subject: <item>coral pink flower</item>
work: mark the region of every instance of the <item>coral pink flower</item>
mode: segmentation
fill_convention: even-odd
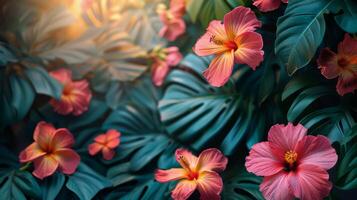
[[[336,88],[339,95],[343,96],[344,94],[352,92],[357,89],[357,39],[351,37],[347,34],[345,34],[344,40],[338,44],[338,52],[337,54],[330,50],[331,49],[326,48],[322,50],[318,59],[318,64],[322,74],[324,76],[328,79],[333,79],[338,77],[338,80]]]
[[[265,12],[272,11],[278,9],[281,3],[281,2],[286,3],[288,3],[288,0],[254,0],[253,6],[254,5],[259,8],[260,11]]]
[[[260,190],[267,200],[291,200],[297,198],[304,200],[317,200],[322,199],[328,195],[332,185],[329,181],[329,175],[326,170],[332,168],[337,161],[337,155],[335,151],[332,147],[328,139],[324,136],[314,136],[306,135],[307,129],[299,124],[295,127],[291,122],[287,126],[281,125],[276,125],[272,126],[268,134],[268,141],[255,144],[252,148],[246,160],[245,165],[248,171],[254,173],[259,176],[264,176],[263,182],[260,186]]]
[[[222,180],[220,176],[217,172],[225,170],[228,160],[219,150],[214,148],[210,148],[205,150],[200,154],[198,158],[188,151],[184,149],[176,149],[176,159],[178,163],[183,167],[181,168],[175,168],[164,170],[159,169],[155,174],[155,179],[161,183],[170,181],[179,180],[179,181],[175,188],[172,192],[171,195],[174,200],[183,200],[187,199],[197,188],[201,196],[201,200],[207,200],[220,199],[220,194],[222,190],[223,185]]]
[[[211,21],[206,33],[198,40],[193,49],[197,55],[202,56],[215,55],[215,57],[210,64],[208,69],[203,74],[204,76],[212,86],[220,87],[228,81],[233,69],[234,63],[247,64],[254,70],[260,63],[263,59],[264,52],[261,50],[263,46],[263,41],[261,35],[255,32],[253,32],[256,28],[261,26],[261,24],[257,19],[254,13],[251,9],[239,6],[224,16],[224,22],[222,25],[221,21],[215,20]]]
[[[65,128],[55,129],[52,124],[49,124],[45,122],[39,122],[36,127],[33,136],[34,142],[21,152],[19,156],[20,162],[25,163],[30,161],[34,163],[34,168],[33,175],[40,179],[42,179],[53,174],[57,169],[65,174],[73,174],[80,162],[80,157],[75,151],[70,148],[74,144],[74,139],[71,133]]]
[[[72,74],[70,70],[64,69],[60,69],[55,71],[50,72],[50,75],[64,85],[62,95],[60,100],[53,99],[49,102],[54,108],[55,112],[60,113],[58,114],[66,115],[71,113],[76,116],[80,115],[88,109],[92,95],[90,90],[88,80],[72,81]]]
[[[89,154],[93,156],[102,151],[103,158],[106,160],[110,160],[114,157],[115,153],[115,148],[117,148],[120,143],[120,134],[117,130],[111,129],[104,134],[100,134],[94,139],[94,143],[90,144],[88,147]]]
[[[172,41],[176,40],[176,38],[180,36],[185,32],[186,28],[185,22],[182,18],[185,13],[185,0],[171,0],[170,3],[170,7],[168,10],[165,5],[161,4],[158,7],[157,11],[160,17],[160,19],[164,25],[162,29],[160,30],[159,34],[160,36],[165,38],[170,41]]]
[[[165,79],[171,68],[171,67],[175,66],[182,60],[182,56],[177,47],[168,47],[170,48],[160,49],[154,49],[154,50],[152,54],[153,63],[152,68],[152,80],[155,86],[161,86],[163,83]]]

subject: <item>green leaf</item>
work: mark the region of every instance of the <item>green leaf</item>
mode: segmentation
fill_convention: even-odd
[[[55,200],[57,195],[58,195],[62,188],[65,182],[65,178],[63,174],[60,173],[56,173],[51,176],[46,178],[41,182],[42,194],[42,199],[49,200]]]
[[[112,185],[111,182],[99,174],[98,174],[89,167],[83,163],[81,163],[74,174],[69,176],[68,180],[66,184],[66,187],[77,195],[80,200],[91,200],[99,191]]]
[[[4,66],[9,62],[16,62],[17,59],[15,57],[12,52],[8,49],[4,43],[0,42],[0,68]]]
[[[343,14],[340,13],[335,15],[335,20],[340,27],[345,31],[351,33],[356,33],[357,31],[356,20],[357,22],[357,2],[352,0],[341,0],[332,5],[330,8],[333,12],[337,12],[342,9]]]
[[[59,99],[61,98],[63,87],[63,85],[61,84],[55,79],[50,76],[47,71],[40,67],[31,67],[25,71],[25,73],[27,77],[32,84],[33,88],[35,89],[36,93],[41,94],[47,95],[54,98]]]
[[[11,171],[6,177],[2,179],[2,181],[0,189],[1,198],[3,199],[10,200],[26,200],[28,196],[29,197],[37,199],[39,199],[41,195],[41,191],[40,187],[35,179],[29,172],[25,171]]]
[[[284,15],[279,18],[277,26],[277,37],[275,43],[276,46],[275,51],[278,56],[287,67],[287,72],[291,75],[301,68],[307,65],[313,57],[324,36],[325,30],[325,22],[323,14],[325,13],[327,9],[335,0],[296,0],[294,1],[290,1]]]

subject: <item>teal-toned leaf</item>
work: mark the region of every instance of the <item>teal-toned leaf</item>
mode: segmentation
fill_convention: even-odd
[[[54,98],[59,99],[61,98],[63,87],[63,85],[61,84],[55,79],[50,76],[47,71],[40,67],[31,67],[25,71],[25,74],[32,84],[33,88],[35,89],[36,93],[41,94],[47,95]]]
[[[276,46],[275,51],[278,56],[287,67],[287,71],[290,75],[294,73],[299,69],[307,65],[314,56],[316,51],[323,39],[326,27],[325,26],[324,14],[328,7],[336,0],[318,0],[314,1],[310,0],[294,0],[289,2],[286,10],[284,16],[279,18],[277,26],[277,37],[275,43]]]
[[[7,47],[6,49],[5,43],[4,45],[1,41],[0,43],[0,68],[5,66],[8,62],[15,62],[17,60],[10,50]]]
[[[335,17],[335,20],[340,27],[345,31],[351,33],[356,33],[357,31],[357,27],[356,23],[357,19],[357,2],[353,0],[342,0],[337,2],[329,8],[333,11],[337,13]],[[337,12],[341,9],[342,9],[342,14]]]
[[[65,182],[65,177],[63,174],[59,173],[56,173],[51,176],[46,178],[41,182],[42,194],[42,199],[47,200],[55,200],[57,196],[62,188]]]
[[[66,184],[66,187],[77,195],[80,200],[91,200],[99,191],[112,185],[111,182],[104,177],[94,171],[89,167],[83,163],[81,163],[74,174],[70,175]]]

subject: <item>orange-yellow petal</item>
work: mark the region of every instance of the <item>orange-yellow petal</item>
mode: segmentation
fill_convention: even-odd
[[[106,134],[102,134],[98,135],[97,137],[95,137],[94,141],[101,144],[105,144],[107,140],[107,138]]]
[[[199,171],[221,171],[225,170],[228,160],[222,153],[222,152],[215,148],[212,148],[204,150],[200,155],[199,154],[197,169]]]
[[[70,133],[68,129],[64,128],[61,128],[56,130],[54,135],[51,141],[51,149],[55,150],[59,148],[63,148],[70,147],[74,144],[74,138],[72,134]]]
[[[171,168],[173,169],[164,170],[158,169],[155,174],[155,180],[162,183],[176,180],[183,179],[187,177],[187,173],[185,169],[181,168]]]
[[[114,139],[120,137],[121,133],[114,129],[110,129],[106,132],[107,137],[107,141],[108,140]]]
[[[181,182],[180,180],[173,191],[172,190],[171,197],[175,200],[185,200],[189,198],[190,196],[195,190],[197,186],[196,182],[194,181],[185,180],[181,180]]]
[[[47,153],[43,151],[36,142],[34,142],[25,149],[20,153],[19,158],[20,162],[22,162],[22,163],[31,161],[37,158],[46,154]]]
[[[247,32],[238,36],[235,40],[238,46],[238,48],[235,52],[235,59],[237,63],[250,65],[249,66],[254,70],[255,70],[257,66],[261,63],[263,59],[264,53],[262,50],[263,44],[262,36],[260,34],[253,32]]]
[[[201,200],[213,200],[220,199],[220,193],[222,192],[223,184],[222,180],[220,176],[220,175],[215,172],[209,171],[205,171],[207,172],[200,173],[199,178],[197,181],[197,187],[199,191]]]
[[[93,156],[95,155],[102,150],[103,146],[104,145],[95,142],[93,143],[88,146],[88,150],[89,154]]]
[[[195,156],[189,151],[185,149],[181,148],[180,148],[176,150],[175,154],[177,162],[185,169],[188,171],[192,170],[190,169],[195,169],[195,168],[197,164],[198,158]]]
[[[58,162],[53,156],[47,155],[38,158],[34,160],[34,166],[35,170],[33,171],[33,175],[40,179],[42,179],[51,175],[55,172],[58,167],[59,163]]]
[[[43,121],[42,121],[38,123],[35,129],[33,137],[34,139],[38,144],[41,148],[42,150],[46,151],[49,147],[52,139],[54,135],[56,130],[53,126],[52,124],[47,123]]]
[[[80,162],[80,157],[74,150],[66,148],[62,149],[60,149],[55,152],[54,155],[59,164],[59,170],[63,172],[65,174],[73,174],[78,166]]]
[[[212,86],[219,87],[224,85],[229,79],[232,73],[233,68],[234,64],[234,50],[229,51],[231,52],[227,52],[220,54],[218,54],[211,62],[208,69],[203,72],[203,75]]]

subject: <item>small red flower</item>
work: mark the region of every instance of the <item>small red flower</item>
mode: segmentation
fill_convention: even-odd
[[[260,11],[265,12],[272,11],[278,9],[281,3],[281,2],[286,3],[288,3],[288,0],[254,0],[253,6],[254,5],[259,8]]]
[[[97,154],[101,151],[102,151],[103,158],[106,160],[110,160],[114,157],[115,153],[115,148],[117,148],[120,143],[120,134],[117,130],[111,129],[104,134],[100,134],[94,139],[94,143],[90,144],[88,147],[89,154],[93,156]]]
[[[187,199],[197,188],[201,196],[200,200],[209,200],[220,199],[220,194],[224,185],[220,176],[217,172],[225,170],[228,160],[219,150],[214,148],[210,148],[205,150],[197,157],[190,152],[184,149],[176,149],[176,161],[180,164],[182,168],[174,168],[166,170],[158,169],[155,174],[155,178],[157,181],[162,183],[170,181],[179,180],[179,181],[175,188],[172,192],[171,195],[174,200],[183,200]]]
[[[33,162],[35,170],[33,171],[33,175],[40,179],[42,179],[53,174],[57,169],[65,174],[73,174],[80,162],[80,157],[75,151],[70,148],[74,143],[74,139],[71,133],[65,128],[55,129],[52,124],[49,124],[45,122],[39,122],[36,127],[33,136],[34,142],[21,152],[19,156],[20,162],[24,163],[27,162]]]
[[[330,50],[331,49],[326,48],[322,50],[317,61],[322,75],[329,79],[333,79],[338,77],[338,81],[336,86],[338,94],[342,96],[347,93],[350,93],[357,89],[357,39],[352,38],[347,34],[345,34],[344,40],[338,44],[338,52],[337,54]]]
[[[49,102],[54,108],[55,112],[63,115],[72,114],[76,116],[80,116],[83,112],[87,111],[92,97],[92,94],[90,90],[88,80],[72,81],[72,72],[67,69],[60,69],[55,71],[50,72],[50,75],[61,83],[62,83],[64,87],[63,90],[62,95],[60,100],[53,99]]]
[[[246,158],[245,165],[248,171],[260,176],[265,176],[260,186],[260,190],[267,200],[291,200],[295,198],[306,200],[318,200],[322,199],[328,195],[333,185],[329,182],[329,175],[326,170],[332,168],[336,163],[338,158],[328,139],[324,136],[314,136],[306,135],[307,129],[299,124],[296,126],[290,123],[286,126],[282,125],[276,125],[272,126],[268,134],[268,141],[259,143],[254,145]]]

